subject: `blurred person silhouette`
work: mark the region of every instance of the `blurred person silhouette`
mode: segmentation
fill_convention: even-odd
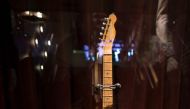
[[[170,5],[171,5],[169,0],[158,0],[157,10],[156,17],[156,36],[158,40],[160,52],[159,57],[159,59],[161,63],[164,62],[166,66],[165,65],[164,78],[164,99],[163,103],[164,105],[164,109],[178,109],[179,105],[179,98],[180,80],[180,74],[178,62],[176,55],[177,52],[175,46],[176,46],[174,42],[177,39],[173,38],[175,37],[174,33],[172,33],[172,29],[170,28],[169,27],[169,23],[172,22],[171,19],[169,11]]]

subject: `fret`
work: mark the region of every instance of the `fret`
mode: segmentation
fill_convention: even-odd
[[[105,70],[107,71],[104,71],[103,77],[112,77],[112,71],[111,71]]]
[[[102,91],[112,91],[112,89],[105,89]]]
[[[105,46],[104,49],[104,54],[108,55],[111,54],[112,54],[112,46]]]
[[[111,96],[107,97],[109,96],[104,96],[103,98],[103,102],[106,103],[113,103],[113,97]]]
[[[112,107],[113,103],[113,93],[112,89],[103,89],[103,109],[107,107]]]
[[[113,96],[113,91],[111,90],[103,90],[103,96]]]
[[[103,64],[104,70],[112,70],[112,63],[106,63],[104,62]]]
[[[108,77],[103,77],[103,85],[112,85],[112,78]]]
[[[104,55],[103,60],[103,62],[112,62],[112,55]]]
[[[112,107],[113,103],[110,103],[106,102],[108,103],[103,103],[103,109],[111,109],[113,108],[109,108],[107,107]]]

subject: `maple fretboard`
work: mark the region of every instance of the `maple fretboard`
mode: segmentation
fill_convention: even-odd
[[[113,84],[112,71],[112,54],[104,54],[103,57],[103,85],[105,86],[109,86]],[[112,107],[113,103],[113,90],[109,88],[104,88],[103,91],[103,96],[102,94],[103,101],[102,103],[103,109],[105,109],[109,107]]]

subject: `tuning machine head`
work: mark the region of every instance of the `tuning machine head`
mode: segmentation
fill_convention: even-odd
[[[106,28],[102,26],[101,29],[102,30],[104,30]]]
[[[103,32],[100,32],[99,35],[102,36],[103,36]]]
[[[104,20],[107,21],[110,19],[106,17],[105,16]]]
[[[104,25],[106,25],[106,22],[101,23]]]

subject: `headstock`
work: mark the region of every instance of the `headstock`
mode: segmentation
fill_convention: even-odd
[[[100,32],[100,36],[101,35],[103,36],[101,40],[102,40],[103,44],[103,53],[106,54],[112,54],[112,46],[115,38],[116,32],[115,28],[114,26],[117,19],[116,15],[113,13],[112,14],[111,13],[107,19],[106,17],[106,21],[107,23],[104,22],[103,25],[105,25],[105,27],[101,29],[104,29],[104,32],[101,34]]]

